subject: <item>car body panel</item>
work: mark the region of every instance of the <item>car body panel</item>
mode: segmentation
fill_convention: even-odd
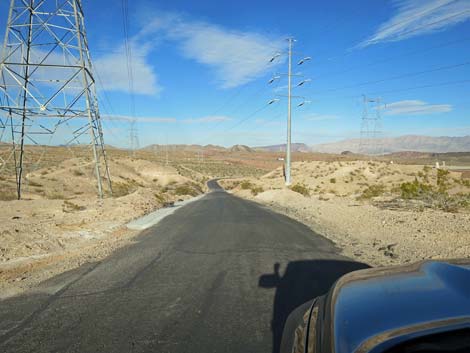
[[[470,327],[470,260],[454,260],[445,262],[437,261],[427,261],[412,265],[389,268],[370,269],[353,272],[342,277],[332,288],[329,302],[331,317],[328,323],[330,325],[329,344],[333,352],[342,353],[376,351],[379,344],[384,350],[388,346],[408,337],[464,327]]]

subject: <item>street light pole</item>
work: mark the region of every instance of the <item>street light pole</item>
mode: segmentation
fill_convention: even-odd
[[[288,105],[287,128],[287,133],[286,156],[285,179],[285,185],[290,187],[291,183],[291,94],[292,62],[292,47],[294,39],[289,37],[288,66]]]

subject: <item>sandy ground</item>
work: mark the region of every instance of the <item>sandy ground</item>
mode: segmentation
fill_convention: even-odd
[[[101,201],[97,198],[93,180],[82,173],[78,167],[80,160],[69,160],[52,169],[40,170],[28,176],[29,183],[36,186],[27,188],[25,200],[0,201],[0,206],[3,211],[0,215],[0,292],[3,297],[15,294],[38,283],[47,278],[85,263],[96,261],[106,256],[119,247],[129,244],[137,232],[126,229],[125,224],[132,220],[177,200],[184,200],[203,192],[203,187],[180,175],[174,168],[162,166],[143,160],[124,159],[117,162],[112,162],[110,166],[114,176],[115,197],[107,197]]]
[[[428,207],[409,207],[414,202],[397,203],[396,186],[403,182],[426,177],[431,185],[436,182],[436,170],[425,169],[421,166],[392,164],[373,162],[356,161],[354,162],[314,162],[294,163],[293,168],[293,180],[300,183],[310,191],[310,196],[305,196],[283,186],[282,170],[276,170],[259,179],[242,179],[252,184],[251,188],[242,188],[239,180],[225,180],[220,182],[234,194],[259,202],[300,221],[308,225],[315,231],[334,241],[345,255],[366,263],[377,266],[399,264],[434,258],[453,258],[470,257],[470,213],[468,209],[462,209],[452,213]],[[448,175],[449,183],[449,192],[454,194],[469,193],[470,187],[461,185],[459,173],[452,173]],[[365,199],[361,198],[365,189],[372,185],[384,185],[383,195]],[[385,205],[394,204],[393,209]]]

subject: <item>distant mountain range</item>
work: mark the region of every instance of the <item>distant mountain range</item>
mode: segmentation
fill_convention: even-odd
[[[264,146],[256,147],[251,148],[256,151],[271,152],[285,152],[286,150],[286,144],[281,144],[277,145]],[[292,142],[291,147],[292,152],[310,152],[311,150],[309,146],[303,143],[293,143]]]
[[[386,138],[374,140],[374,143],[368,143],[361,148],[360,139],[348,139],[330,143],[320,144],[309,146],[303,143],[292,143],[292,152],[314,152],[339,154],[345,152],[372,154],[377,153],[392,153],[410,151],[436,153],[461,152],[470,152],[470,136],[458,137],[451,137],[445,136],[435,137],[415,135],[405,135],[405,136]],[[208,150],[251,153],[256,151],[261,152],[285,152],[286,148],[286,144],[252,147],[244,145],[237,145],[227,148],[215,145],[181,145],[150,145],[143,148],[146,150],[163,150],[167,148],[171,150],[176,150],[191,151],[204,149]]]
[[[314,152],[331,153],[340,153],[345,151],[349,151],[355,153],[375,153],[379,152],[388,153],[408,151],[440,153],[455,152],[465,152],[470,151],[470,136],[458,137],[449,137],[445,136],[435,137],[415,135],[406,135],[401,137],[386,138],[374,140],[373,144],[369,143],[365,144],[361,151],[360,144],[360,139],[349,139],[331,143],[321,144],[310,146],[310,151]]]

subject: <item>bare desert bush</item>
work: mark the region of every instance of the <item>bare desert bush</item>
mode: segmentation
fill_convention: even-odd
[[[180,185],[176,187],[174,191],[176,195],[181,196],[188,195],[192,196],[196,196],[201,193],[201,191],[196,189],[195,185],[187,184],[183,184],[185,185]]]
[[[113,197],[117,198],[125,196],[130,194],[136,191],[138,187],[139,186],[134,183],[130,182],[114,182],[113,185]]]
[[[63,212],[68,213],[76,212],[78,211],[82,211],[86,209],[86,208],[87,207],[78,205],[70,201],[66,200],[65,200],[62,207],[63,211]]]
[[[358,198],[358,199],[363,200],[371,199],[377,197],[382,196],[384,193],[386,189],[384,185],[380,184],[375,184],[377,185],[371,185],[366,188]]]
[[[291,190],[300,194],[301,194],[306,197],[310,196],[310,192],[309,188],[302,184],[295,184],[290,188]]]
[[[3,201],[10,201],[15,200],[17,199],[17,195],[15,191],[14,190],[6,189],[1,189],[0,192],[0,200]]]
[[[246,180],[243,180],[240,184],[240,188],[243,190],[247,190],[252,188],[253,186],[254,185],[250,182]]]
[[[258,195],[258,194],[263,192],[265,190],[260,186],[252,186],[251,191],[252,195],[254,196]]]

